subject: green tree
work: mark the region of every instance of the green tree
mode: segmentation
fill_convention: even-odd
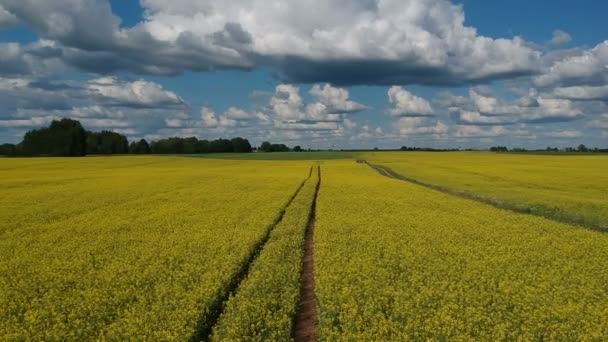
[[[4,145],[0,145],[0,155],[7,156],[15,156],[17,153],[17,146],[13,144],[2,144]]]
[[[86,132],[79,121],[69,119],[53,120],[51,124],[48,128],[28,131],[25,135],[21,147],[23,154],[29,156],[82,156],[86,155],[87,149],[87,136]]]
[[[150,147],[148,143],[145,139],[142,139],[137,142],[133,142],[129,147],[129,153],[134,154],[149,154],[150,152]]]
[[[252,149],[251,145],[248,140],[244,139],[240,137],[235,138],[231,139],[232,151],[232,152],[241,153],[248,153],[252,151]]]
[[[103,131],[101,132],[87,132],[87,154],[91,155],[102,154],[106,155],[113,154],[124,154],[129,153],[129,147],[127,137],[111,131]]]

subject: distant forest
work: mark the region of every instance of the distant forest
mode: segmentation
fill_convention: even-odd
[[[55,120],[46,128],[30,130],[24,136],[23,141],[18,144],[6,144],[0,145],[0,155],[11,156],[74,156],[97,155],[130,154],[193,154],[216,153],[248,153],[254,150],[248,140],[240,137],[230,139],[200,140],[195,137],[184,138],[175,137],[149,142],[143,139],[137,141],[129,142],[126,136],[111,131],[93,132],[85,130],[79,121],[66,118],[59,120]],[[291,151],[286,145],[264,142],[259,150],[264,152]],[[298,145],[294,150],[301,150]]]

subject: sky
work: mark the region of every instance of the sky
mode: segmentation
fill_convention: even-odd
[[[45,126],[55,119],[67,117],[79,120],[89,131],[113,130],[133,139],[155,140],[175,136],[205,139],[243,137],[258,145],[265,141],[309,148],[397,148],[405,146],[444,148],[484,148],[497,145],[527,148],[564,147],[582,144],[593,147],[608,148],[608,37],[608,2],[595,0],[513,1],[445,0],[320,0],[294,1],[238,0],[0,0],[0,143],[18,143],[26,131]]]

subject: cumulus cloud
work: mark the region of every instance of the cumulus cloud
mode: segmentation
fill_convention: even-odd
[[[561,30],[554,30],[553,33],[552,38],[550,42],[551,45],[556,46],[566,44],[572,41],[572,37],[568,33]]]
[[[276,87],[274,95],[272,95],[269,102],[268,109],[275,120],[282,122],[290,121],[299,123],[303,125],[307,124],[314,125],[318,122],[334,122],[343,120],[345,114],[358,112],[366,109],[367,107],[351,100],[349,93],[346,89],[333,87],[327,84],[323,86],[315,85],[311,88],[310,94],[318,101],[306,104],[300,94],[300,90],[297,86],[289,84],[281,84]]]
[[[169,106],[181,106],[185,105],[185,101],[173,92],[164,90],[160,84],[143,80],[131,82],[120,81],[115,77],[104,77],[88,81],[86,85],[86,89],[91,92],[93,97],[99,96],[120,106],[148,107]]]
[[[300,2],[294,1],[275,3],[262,0],[210,1],[182,0],[167,1],[143,0],[141,4],[145,11],[145,19],[133,27],[122,28],[108,1],[86,0],[58,0],[42,2],[35,0],[3,0],[4,8],[29,25],[43,37],[62,45],[62,59],[68,63],[88,71],[104,73],[120,70],[149,74],[175,74],[186,70],[201,71],[226,68],[250,69],[262,65],[273,65],[282,78],[291,82],[350,84],[462,84],[530,74],[537,69],[540,53],[520,38],[494,39],[479,35],[475,28],[464,26],[464,8],[447,0],[325,1]]]
[[[40,80],[29,78],[14,77],[12,78],[0,78],[0,127],[6,128],[17,127],[28,129],[48,125],[52,120],[67,117],[79,119],[87,129],[108,129],[126,132],[153,131],[167,126],[176,127],[187,124],[189,106],[173,92],[165,90],[157,83],[142,80],[128,81],[113,77],[99,78],[86,81],[56,81]]]
[[[505,127],[501,126],[496,126],[486,129],[478,126],[462,125],[457,127],[455,134],[456,137],[461,138],[491,138],[504,136],[508,134],[509,132]]]
[[[419,117],[403,117],[396,121],[394,125],[398,131],[400,135],[406,136],[415,135],[422,135],[441,136],[446,135],[449,131],[449,126],[444,123],[440,121],[432,121],[427,118]]]
[[[571,139],[579,138],[583,136],[582,132],[575,130],[563,130],[561,131],[548,132],[544,134],[546,135],[544,136],[556,138]]]
[[[326,111],[330,113],[352,113],[362,111],[368,108],[364,105],[360,104],[349,99],[349,93],[346,89],[334,87],[328,84],[321,86],[316,84],[310,89],[310,94],[318,100],[318,102],[326,107]]]
[[[60,59],[61,55],[61,51],[57,49],[54,43],[50,41],[42,40],[37,42],[25,45],[14,43],[0,43],[0,76],[9,77],[15,77],[19,76],[26,77],[36,77],[45,76],[56,72],[62,70],[63,64]]]
[[[414,117],[419,116],[433,116],[433,110],[430,103],[426,100],[420,97],[414,95],[400,86],[392,86],[388,91],[389,102],[395,106],[395,107],[388,110],[389,115],[397,117],[402,116],[410,116]]]
[[[509,102],[495,96],[485,88],[472,88],[469,92],[469,97],[449,97],[443,96],[439,101],[444,107],[456,115],[457,120],[462,124],[471,125],[486,125],[524,123],[537,123],[566,122],[582,118],[583,112],[576,104],[567,99],[562,99],[540,94],[533,90],[528,94],[514,101]]]
[[[566,99],[575,100],[597,100],[608,101],[608,84],[603,86],[582,86],[560,87],[553,90],[552,94],[557,97]]]
[[[533,78],[533,83],[538,87],[544,88],[557,87],[590,86],[601,86],[608,85],[608,41],[604,41],[591,49],[578,51],[574,54],[567,54],[562,58],[554,61],[545,69],[541,75]]]

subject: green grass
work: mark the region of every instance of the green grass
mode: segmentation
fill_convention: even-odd
[[[260,152],[256,153],[225,153],[211,154],[187,155],[187,157],[214,159],[254,160],[322,160],[345,159],[350,159],[354,157],[354,154],[350,152],[330,151],[323,151],[319,152],[282,152],[264,153]]]

